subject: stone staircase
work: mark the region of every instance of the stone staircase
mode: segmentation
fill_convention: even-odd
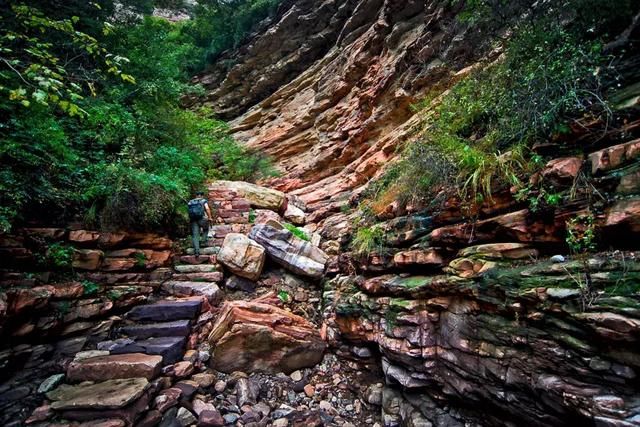
[[[97,343],[96,350],[80,351],[68,366],[63,385],[52,384],[46,395],[51,403],[39,409],[44,421],[54,416],[59,418],[96,423],[100,420],[113,420],[115,426],[119,422],[126,426],[156,425],[161,421],[153,411],[140,421],[143,415],[153,404],[152,400],[157,393],[172,386],[173,380],[183,378],[195,371],[194,364],[198,361],[200,353],[188,350],[196,345],[200,326],[213,317],[212,307],[220,302],[222,295],[217,283],[222,280],[223,275],[215,257],[216,248],[206,247],[198,258],[188,254],[177,258],[172,271],[167,273],[155,301],[133,307],[111,331],[109,340]],[[39,421],[37,409],[32,418],[32,423]]]

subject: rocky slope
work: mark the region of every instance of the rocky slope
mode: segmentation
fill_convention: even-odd
[[[396,147],[408,138],[417,122],[409,107],[435,85],[443,88],[468,66],[487,54],[486,36],[458,23],[454,18],[457,11],[446,2],[413,0],[394,2],[378,0],[330,1],[308,1],[285,2],[277,19],[267,30],[253,38],[237,52],[233,52],[233,67],[217,66],[195,79],[207,88],[207,96],[197,102],[211,107],[216,114],[231,121],[234,137],[274,158],[284,176],[269,183],[273,187],[298,195],[311,207],[343,199],[378,173],[381,166],[394,157]]]
[[[438,95],[473,68],[500,55],[487,46],[488,35],[459,23],[450,2],[388,1],[286,2],[268,28],[253,37],[233,56],[233,65],[217,66],[195,79],[206,86],[208,95],[197,101],[232,122],[234,135],[241,141],[274,157],[283,175],[265,184],[289,192],[307,212],[305,229],[317,233],[320,246],[329,256],[323,300],[323,333],[334,349],[352,345],[369,348],[378,357],[386,381],[379,400],[384,425],[580,425],[627,426],[640,424],[637,393],[639,297],[636,276],[636,253],[616,251],[566,262],[567,221],[593,213],[593,229],[600,249],[636,249],[640,222],[637,145],[639,136],[636,75],[623,92],[626,121],[620,129],[598,128],[598,123],[582,123],[599,130],[595,139],[577,128],[571,136],[535,147],[551,161],[531,181],[533,187],[542,181],[550,192],[569,194],[558,206],[535,208],[503,187],[471,213],[461,209],[459,200],[450,199],[439,212],[407,212],[390,205],[381,227],[385,233],[385,250],[363,258],[350,253],[349,239],[358,215],[347,207],[397,154],[397,148],[419,135],[421,121],[409,106],[426,95]]]

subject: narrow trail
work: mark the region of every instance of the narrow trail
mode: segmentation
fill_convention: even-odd
[[[380,425],[382,386],[378,360],[370,349],[350,346],[328,348],[322,336],[322,280],[324,263],[317,272],[309,254],[326,257],[318,248],[293,236],[290,232],[276,228],[282,209],[252,209],[256,205],[228,189],[211,190],[211,202],[216,206],[217,220],[199,257],[194,256],[191,248],[181,249],[173,256],[173,266],[154,269],[153,274],[158,281],[157,289],[145,302],[116,317],[104,340],[87,344],[65,364],[65,371],[49,376],[37,390],[45,400],[25,422],[29,425],[110,426],[216,426],[231,425],[256,426],[355,426]],[[244,243],[258,244],[246,237],[253,228],[276,234],[298,245],[297,249],[289,247],[274,257],[266,257],[263,249],[260,253],[259,271],[254,280],[244,278],[256,262]],[[275,236],[253,236],[268,248],[285,244]],[[269,200],[262,193],[248,197]],[[231,255],[221,255],[221,251],[231,251]]]

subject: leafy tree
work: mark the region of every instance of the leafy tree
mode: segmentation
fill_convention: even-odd
[[[272,172],[266,159],[239,146],[229,135],[226,125],[209,117],[206,111],[185,111],[179,102],[183,94],[201,89],[188,85],[189,69],[201,51],[182,24],[173,24],[161,19],[141,17],[132,20],[130,14],[121,19],[117,8],[108,0],[93,2],[42,0],[0,8],[3,20],[0,56],[0,112],[5,119],[0,126],[0,232],[7,230],[17,221],[63,222],[73,218],[83,219],[87,224],[107,228],[128,228],[145,229],[163,227],[175,230],[185,217],[183,205],[190,192],[210,178],[255,179]],[[136,12],[150,10],[152,2],[132,4],[125,2],[122,6]]]

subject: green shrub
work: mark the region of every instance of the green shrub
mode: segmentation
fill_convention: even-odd
[[[83,280],[81,283],[83,287],[83,295],[85,296],[89,296],[97,294],[100,289],[100,285],[94,282],[87,280]]]
[[[16,221],[42,220],[41,212],[47,211],[47,221],[61,223],[83,217],[87,225],[109,229],[122,228],[146,230],[164,228],[170,232],[186,222],[185,200],[207,180],[220,178],[251,181],[275,174],[267,158],[242,147],[230,136],[228,125],[210,117],[210,111],[185,111],[179,102],[183,94],[203,90],[189,85],[189,70],[200,49],[183,29],[183,25],[149,17],[125,22],[105,22],[113,9],[110,0],[101,0],[101,10],[89,5],[76,8],[58,7],[51,1],[45,0],[28,12],[47,31],[38,31],[38,27],[14,25],[8,29],[20,39],[34,35],[38,51],[22,52],[5,39],[1,42],[27,71],[29,64],[39,65],[33,52],[53,55],[51,62],[71,64],[57,72],[64,77],[60,87],[50,87],[49,96],[60,96],[57,102],[31,102],[25,107],[25,99],[0,91],[0,113],[9,118],[0,130],[0,232],[7,232]],[[24,84],[17,74],[0,66],[0,86],[12,90]],[[73,114],[59,105],[70,98],[81,113]],[[22,22],[3,9],[0,13],[11,25]],[[60,61],[65,58],[77,58],[82,64]],[[95,55],[87,54],[86,48],[97,49]],[[65,15],[78,12],[76,19]],[[58,21],[43,16],[55,16]],[[139,10],[151,10],[146,6]]]
[[[405,202],[417,199],[424,202],[433,201],[436,194],[452,194],[457,191],[463,200],[473,204],[490,198],[493,191],[500,186],[524,187],[524,178],[540,165],[529,152],[529,147],[556,134],[566,132],[568,123],[587,114],[607,118],[610,109],[602,99],[604,70],[607,59],[601,54],[603,42],[602,35],[595,35],[583,26],[563,26],[552,12],[516,26],[513,35],[507,43],[503,58],[458,82],[427,117],[422,137],[419,141],[406,147],[401,161],[373,186],[371,200],[378,198],[385,201],[378,211],[388,202],[386,194],[393,193],[396,199]],[[477,0],[468,4],[473,8],[492,9],[496,0]],[[564,6],[568,10],[575,6],[573,1]]]
[[[356,255],[364,256],[368,256],[373,253],[379,253],[381,254],[386,252],[385,241],[385,232],[380,226],[373,226],[371,227],[361,227],[357,229],[351,243],[351,248]]]
[[[199,2],[195,9],[195,19],[188,21],[184,24],[183,33],[191,38],[196,46],[202,49],[201,60],[195,65],[194,70],[199,70],[215,60],[221,52],[237,46],[255,26],[259,22],[273,14],[282,0],[233,0],[229,1],[217,0],[208,0]]]
[[[136,266],[140,268],[145,267],[147,259],[145,254],[142,252],[136,252],[134,255],[134,257],[136,261]]]
[[[289,231],[295,236],[301,239],[306,241],[310,241],[310,238],[306,232],[300,228],[288,223],[284,223],[282,224],[285,229]]]
[[[280,290],[277,295],[280,301],[284,302],[282,303],[287,303],[291,301],[291,297],[288,291],[284,290]]]
[[[49,267],[60,270],[69,270],[72,266],[75,251],[73,247],[62,243],[53,243],[47,249],[45,255],[46,262]]]
[[[593,214],[589,213],[590,214],[580,215],[566,222],[567,235],[566,242],[571,252],[575,254],[582,254],[594,251],[596,248],[595,223]]]

